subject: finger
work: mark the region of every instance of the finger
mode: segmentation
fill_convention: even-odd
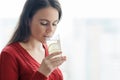
[[[46,57],[46,59],[49,59],[53,57],[61,54],[63,52],[57,52],[53,53]]]
[[[65,61],[66,61],[66,57],[64,56],[60,59],[62,60],[59,60],[51,62],[50,59],[48,65],[50,70],[53,70],[59,66]],[[56,58],[55,57],[55,59],[56,59]]]
[[[53,67],[57,67],[63,64],[64,61],[65,63],[66,59],[65,58],[59,61],[57,61],[53,63]]]
[[[56,58],[51,58],[50,61],[52,63],[56,62],[61,60],[61,57],[54,57]]]
[[[60,57],[51,58],[50,61],[53,62],[59,61],[65,58],[65,56],[58,56]]]

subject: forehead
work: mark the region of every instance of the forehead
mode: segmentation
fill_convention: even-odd
[[[34,14],[33,19],[45,19],[51,21],[58,20],[59,16],[59,14],[57,10],[58,9],[56,9],[52,7],[46,7],[48,8],[44,8],[40,9]]]

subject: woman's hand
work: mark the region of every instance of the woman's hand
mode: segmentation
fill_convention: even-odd
[[[61,52],[56,52],[56,53],[53,53],[49,55],[50,55],[43,59],[42,63],[41,64],[39,69],[39,72],[40,72],[46,76],[47,78],[54,69],[61,65],[63,62],[66,61],[66,56],[60,56],[58,57],[58,55],[60,55],[61,54]],[[57,57],[56,57],[57,56]]]

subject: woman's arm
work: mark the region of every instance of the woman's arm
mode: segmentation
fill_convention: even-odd
[[[52,72],[66,60],[66,57],[65,56],[55,57],[56,56],[62,53],[60,52],[57,53],[55,53],[51,54],[45,58],[43,60],[38,70],[33,76],[31,80],[40,80],[38,79],[43,80],[49,80],[49,78],[46,78],[50,76]],[[52,76],[51,77],[52,80],[63,80],[63,79],[62,75],[60,79],[59,78],[59,76],[58,79],[57,78],[57,77],[54,76],[54,75]],[[58,73],[57,71],[56,76],[58,75]],[[60,74],[62,74],[61,72]]]
[[[18,66],[17,68],[17,63],[14,57],[12,57],[9,53],[3,52],[0,54],[0,80],[18,80],[18,68],[17,70]]]
[[[46,76],[45,76],[41,73],[37,71],[32,75],[32,76],[31,80],[48,80]]]

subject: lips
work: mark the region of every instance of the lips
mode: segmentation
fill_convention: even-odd
[[[44,36],[46,40],[50,40],[51,36]]]
[[[43,37],[50,38],[51,38],[51,36],[45,36]]]

